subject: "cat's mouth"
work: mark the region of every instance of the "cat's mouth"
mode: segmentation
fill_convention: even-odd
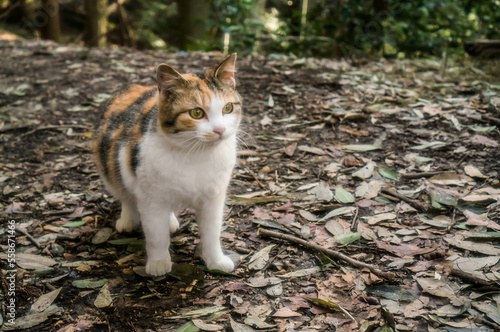
[[[222,141],[226,138],[226,135],[220,135],[217,133],[209,133],[204,135],[203,140],[205,143],[216,144]]]

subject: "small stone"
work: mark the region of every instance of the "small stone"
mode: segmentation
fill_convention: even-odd
[[[51,253],[55,255],[56,256],[61,256],[63,255],[65,250],[64,249],[62,246],[54,242],[50,245],[50,249]]]

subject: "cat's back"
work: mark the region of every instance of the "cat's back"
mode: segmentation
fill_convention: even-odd
[[[100,118],[93,136],[93,151],[98,169],[108,183],[113,187],[119,191],[123,184],[120,174],[118,156],[119,150],[124,147],[129,150],[130,160],[128,161],[131,169],[135,168],[137,163],[137,153],[138,147],[147,131],[150,127],[152,122],[156,121],[157,113],[158,90],[156,86],[150,86],[132,85],[127,88],[115,94],[100,108]]]
[[[104,125],[114,124],[133,125],[134,116],[141,112],[141,110],[147,112],[153,109],[157,102],[157,90],[156,86],[132,85],[114,94],[100,109],[100,119],[98,123],[98,129],[102,129],[103,124]]]

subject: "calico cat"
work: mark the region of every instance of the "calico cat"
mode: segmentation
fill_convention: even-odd
[[[173,211],[187,207],[196,208],[201,240],[202,257],[209,269],[219,269],[228,272],[234,270],[234,262],[221,250],[220,237],[226,191],[236,159],[237,133],[242,113],[242,100],[236,89],[235,72],[235,52],[217,66],[201,75],[181,74],[165,63],[156,68],[158,86],[145,86],[133,85],[112,97],[105,107],[99,126],[94,134],[93,151],[97,167],[108,190],[122,202],[121,216],[116,223],[116,229],[120,232],[133,230],[141,224],[145,235],[147,256],[146,273],[159,276],[171,271],[172,265],[169,249],[171,232],[178,230],[179,223]]]

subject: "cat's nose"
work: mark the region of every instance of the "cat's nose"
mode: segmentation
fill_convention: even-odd
[[[213,131],[214,132],[218,134],[220,138],[222,138],[224,131],[225,133],[225,128],[221,127],[216,127],[218,128],[214,128]]]

